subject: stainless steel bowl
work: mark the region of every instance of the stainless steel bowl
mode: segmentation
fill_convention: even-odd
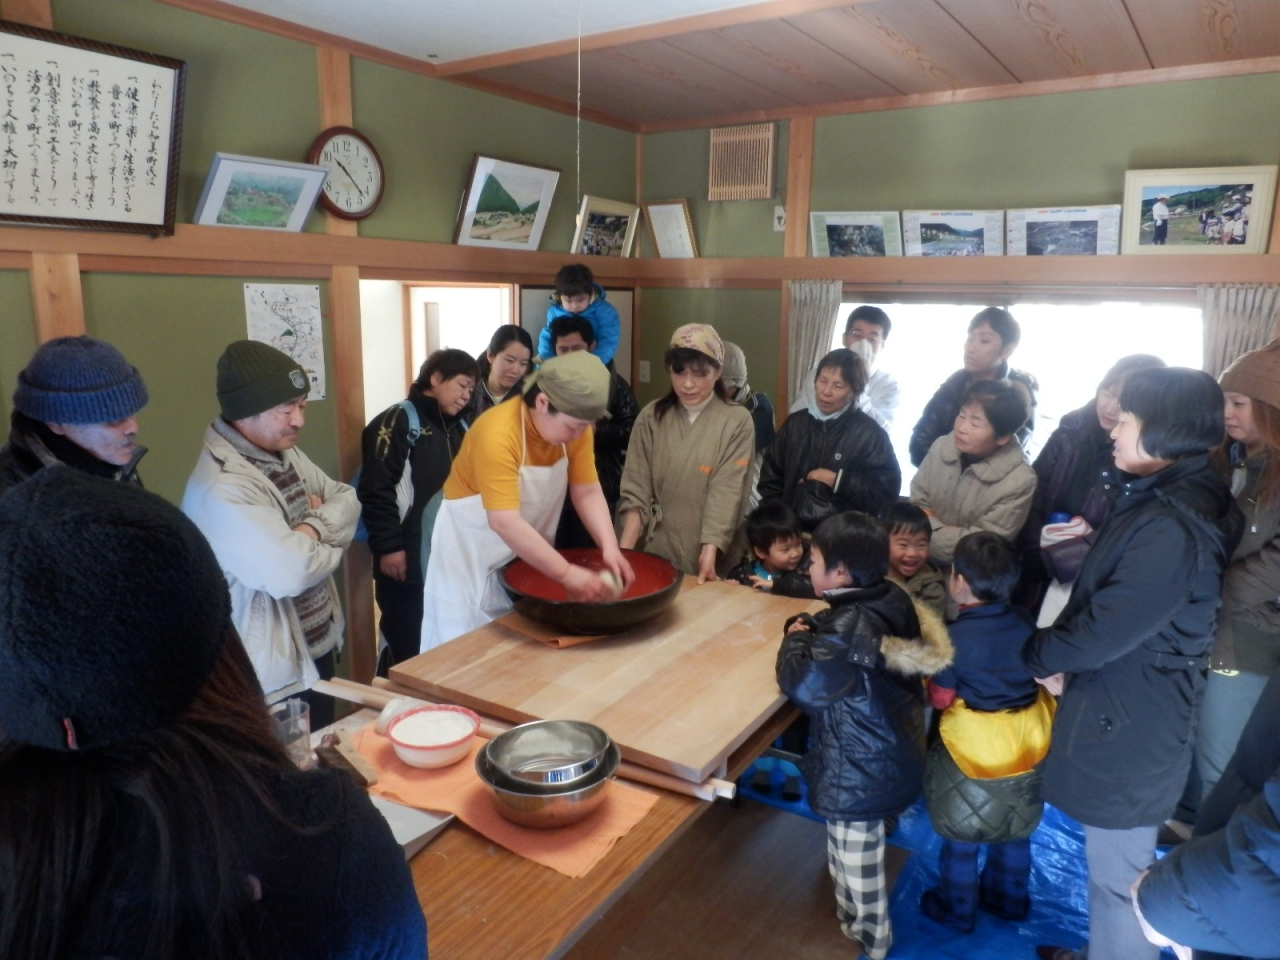
[[[621,760],[620,748],[611,743],[600,762],[578,782],[567,786],[558,786],[560,792],[546,793],[547,785],[523,784],[518,789],[500,785],[500,781],[508,784],[512,782],[496,769],[483,750],[476,754],[476,769],[480,779],[490,787],[497,812],[507,820],[522,826],[541,829],[564,827],[582,821],[603,802],[610,782]]]
[[[546,720],[531,722],[512,728],[489,741],[483,752],[498,771],[514,780],[541,785],[569,785],[579,782],[599,765],[612,742],[603,729],[588,722],[564,720]]]

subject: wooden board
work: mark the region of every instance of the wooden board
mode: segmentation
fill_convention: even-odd
[[[774,665],[784,620],[797,612],[820,609],[820,603],[772,596],[734,583],[716,582],[683,590],[666,613],[628,632],[576,647],[555,650],[495,622],[392,668],[391,680],[506,720],[575,719],[599,724],[619,744],[625,759],[699,783],[717,771],[728,756],[786,701],[776,684]]]

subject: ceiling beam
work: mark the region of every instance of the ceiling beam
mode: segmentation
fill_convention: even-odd
[[[835,8],[852,6],[886,0],[767,0],[761,3],[589,35],[581,38],[581,51],[585,52],[639,42],[664,39],[685,34],[789,17]],[[575,37],[568,39],[437,64],[437,76],[445,77],[574,54],[579,51],[579,40]]]

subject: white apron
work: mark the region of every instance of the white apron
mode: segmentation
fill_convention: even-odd
[[[510,612],[512,605],[501,584],[499,570],[517,556],[501,537],[490,528],[480,494],[459,499],[442,501],[431,538],[431,557],[424,584],[424,614],[422,624],[421,652],[427,651]],[[520,516],[535,528],[549,543],[553,542],[568,488],[568,456],[562,445],[563,457],[551,466],[524,466],[526,451],[525,418],[522,414],[521,464],[519,468]]]

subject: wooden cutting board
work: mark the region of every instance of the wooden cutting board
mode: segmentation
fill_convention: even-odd
[[[699,585],[687,586],[664,614],[629,631],[579,646],[555,650],[495,621],[390,669],[392,681],[515,723],[538,719],[578,719],[598,724],[620,745],[625,759],[699,783],[715,772],[726,758],[785,701],[775,681],[774,665],[785,619],[798,612],[820,610],[822,603],[774,596],[733,583],[718,582]]]

